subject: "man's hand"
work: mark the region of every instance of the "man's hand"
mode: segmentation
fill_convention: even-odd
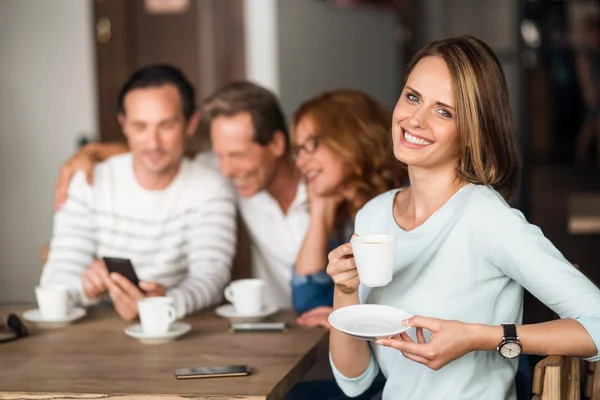
[[[94,167],[96,163],[103,161],[112,156],[129,151],[127,142],[121,143],[90,143],[84,146],[67,161],[61,168],[59,175],[58,181],[55,188],[55,211],[59,209],[66,201],[70,182],[74,174],[78,171],[84,171],[87,183],[92,185]]]
[[[86,177],[86,181],[91,185],[93,181],[93,172],[94,166],[97,161],[92,145],[93,144],[88,144],[76,153],[65,163],[61,167],[55,189],[55,196],[54,205],[55,211],[59,210],[66,201],[68,193],[68,189],[72,178],[75,173],[79,171],[83,171]]]
[[[131,321],[138,317],[138,313],[137,301],[146,297],[151,297],[162,296],[166,293],[166,289],[161,285],[155,282],[140,282],[140,286],[149,293],[145,295],[132,283],[128,279],[117,273],[111,273],[106,280],[106,284],[115,309],[124,320]]]
[[[108,278],[108,271],[103,261],[101,260],[95,260],[84,272],[81,277],[85,295],[89,298],[93,299],[97,299],[103,296],[108,291],[105,282]]]
[[[151,297],[164,296],[166,295],[166,291],[165,287],[155,282],[143,281],[140,282],[140,287],[146,292],[145,297]]]

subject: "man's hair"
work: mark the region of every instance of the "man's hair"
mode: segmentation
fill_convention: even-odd
[[[287,123],[277,97],[269,90],[251,82],[245,81],[235,81],[222,87],[206,99],[203,105],[201,113],[204,127],[209,128],[213,120],[221,116],[230,117],[240,113],[250,113],[253,127],[253,140],[264,147],[272,141],[276,132],[280,131],[284,134],[287,148],[289,148],[289,136]]]
[[[136,89],[158,87],[165,85],[170,84],[176,87],[180,95],[182,106],[182,110],[186,120],[190,119],[196,109],[194,87],[188,80],[180,69],[170,65],[151,65],[136,70],[122,87],[118,97],[118,102],[119,112],[125,114],[125,107],[124,103],[127,93]]]

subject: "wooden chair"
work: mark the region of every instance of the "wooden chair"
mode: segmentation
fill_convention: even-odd
[[[587,369],[585,379],[585,397],[590,400],[600,400],[600,362],[586,362]]]
[[[251,265],[252,261],[251,240],[248,230],[238,210],[237,221],[237,234],[236,253],[233,262],[231,280],[250,278],[252,277],[252,270]]]
[[[580,400],[580,358],[551,355],[543,359],[537,363],[534,370],[533,389],[534,396],[532,400]]]
[[[600,362],[593,362],[583,361],[585,368],[585,373],[583,377],[584,381],[585,389],[584,395],[586,399],[593,400],[600,400]],[[576,269],[581,270],[578,264],[572,264]],[[593,283],[600,287],[599,285],[588,277]]]

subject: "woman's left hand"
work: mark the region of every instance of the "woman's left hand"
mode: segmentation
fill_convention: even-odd
[[[315,308],[304,313],[298,317],[296,321],[299,325],[311,327],[316,327],[321,326],[330,330],[331,326],[328,320],[329,316],[333,310],[333,308],[328,306],[320,306]]]
[[[405,332],[390,339],[379,339],[375,343],[400,350],[405,357],[422,364],[434,370],[438,370],[475,349],[472,325],[466,324],[459,321],[444,320],[417,316],[404,321],[404,325],[416,328],[417,343],[415,343]],[[431,340],[427,343],[423,334],[423,328],[431,331]]]

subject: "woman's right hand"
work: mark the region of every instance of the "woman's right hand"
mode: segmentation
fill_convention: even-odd
[[[330,252],[328,256],[329,262],[327,266],[327,272],[334,282],[337,288],[342,292],[346,294],[352,294],[357,291],[360,283],[351,244],[349,243],[345,243]]]
[[[319,197],[314,196],[310,201],[309,209],[311,218],[316,221],[325,222],[325,223],[329,230],[333,229],[337,210],[343,199],[339,196]]]
[[[94,166],[98,161],[94,148],[94,144],[88,144],[79,150],[65,163],[61,166],[57,183],[55,189],[55,198],[54,202],[55,210],[59,210],[66,201],[70,182],[74,174],[79,171],[83,171],[86,177],[86,181],[91,185],[93,181],[93,174]]]

